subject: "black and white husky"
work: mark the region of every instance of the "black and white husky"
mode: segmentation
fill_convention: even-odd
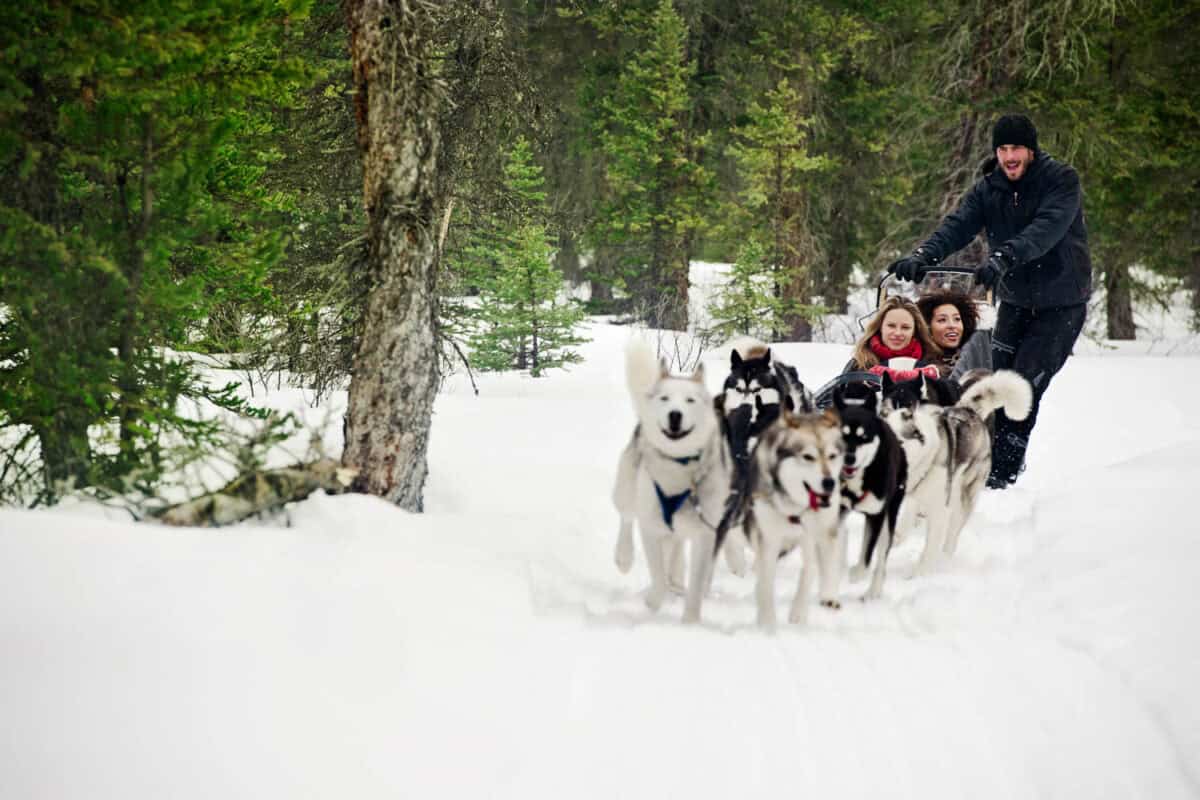
[[[650,610],[659,610],[668,590],[668,571],[682,568],[683,544],[691,541],[684,621],[698,621],[711,574],[715,532],[730,491],[733,462],[711,396],[704,384],[703,366],[690,376],[671,375],[665,363],[659,362],[645,342],[635,339],[626,350],[626,378],[638,420],[633,436],[620,457],[613,499],[621,519],[615,559],[619,569],[627,572],[633,561],[633,524],[636,519],[652,581],[645,600]],[[740,549],[731,559],[741,558]]]
[[[851,384],[834,390],[834,406],[839,416],[845,450],[841,475],[841,505],[844,517],[851,512],[861,512],[865,519],[861,551],[857,565],[852,569],[851,578],[863,578],[872,566],[871,582],[863,599],[876,599],[881,595],[888,556],[894,539],[899,511],[905,496],[907,473],[907,461],[904,449],[894,432],[877,414],[877,393],[865,384]]]
[[[763,342],[750,338],[742,338],[730,343],[730,370],[724,382],[721,393],[716,399],[716,406],[734,457],[739,466],[744,466],[757,439],[779,416],[783,408],[795,412],[811,412],[815,408],[811,392],[807,390],[794,367],[773,359],[770,348]]]
[[[942,557],[954,555],[960,533],[973,508],[991,467],[991,438],[985,419],[1000,407],[1011,419],[1022,420],[1028,415],[1032,401],[1032,388],[1023,377],[1013,371],[999,371],[980,379],[967,388],[954,406],[945,407],[930,403],[919,403],[910,407],[895,407],[885,394],[881,412],[902,443],[908,462],[906,501],[902,507],[898,530],[904,531],[920,517],[926,522],[926,543],[914,574],[928,572]]]
[[[816,572],[820,574],[819,596],[823,606],[838,607],[838,589],[844,569],[844,549],[840,537],[838,488],[844,447],[837,416],[833,412],[793,414],[785,409],[774,424],[764,430],[753,452],[745,481],[718,528],[717,547],[722,543],[728,530],[739,523],[756,554],[757,623],[768,630],[775,626],[774,582],[780,556],[798,547],[802,551],[803,562],[798,586],[790,608],[789,622],[802,624],[807,619],[808,599]]]

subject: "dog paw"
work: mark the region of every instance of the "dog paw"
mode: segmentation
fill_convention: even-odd
[[[833,599],[820,599],[820,604],[824,607],[834,610],[838,610],[842,608],[840,601]]]
[[[614,556],[615,563],[619,571],[623,574],[628,573],[631,569],[633,565],[633,549],[631,545],[626,546],[622,546],[622,543],[618,543]]]
[[[653,612],[657,612],[661,607],[665,598],[665,591],[650,589],[645,596],[645,605]]]
[[[700,623],[700,616],[699,612],[688,610],[684,612],[682,619],[683,624],[691,625]]]
[[[789,615],[789,623],[795,625],[805,625],[807,622],[807,613],[806,609],[802,608],[800,609],[792,609]]]

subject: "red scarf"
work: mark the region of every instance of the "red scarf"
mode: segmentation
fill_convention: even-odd
[[[923,349],[918,339],[914,336],[905,347],[900,350],[892,350],[883,343],[880,337],[877,333],[868,342],[869,349],[885,364],[893,357],[906,357],[920,360],[923,354]]]

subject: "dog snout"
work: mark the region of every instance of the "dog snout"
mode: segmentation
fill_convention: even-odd
[[[674,410],[669,412],[668,419],[669,428],[672,433],[677,432],[680,430],[682,423],[682,412]]]
[[[825,477],[822,481],[822,489],[826,494],[833,492],[836,486],[835,480],[831,477]]]

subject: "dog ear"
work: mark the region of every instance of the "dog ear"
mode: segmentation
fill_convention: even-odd
[[[691,380],[704,385],[705,373],[704,366],[701,362],[691,376]]]
[[[770,365],[771,361],[771,351],[769,347],[766,349],[763,357],[764,365]]]
[[[730,360],[731,370],[738,370],[741,366],[743,362],[741,355],[735,347],[731,352]]]
[[[881,381],[882,391],[886,396],[895,384],[890,375],[890,374],[885,371],[882,375]]]
[[[838,386],[834,389],[833,396],[833,400],[834,406],[839,413],[844,410],[845,407],[844,386]]]
[[[840,428],[841,422],[840,415],[837,410],[830,408],[826,408],[822,415],[822,418],[825,424]]]

